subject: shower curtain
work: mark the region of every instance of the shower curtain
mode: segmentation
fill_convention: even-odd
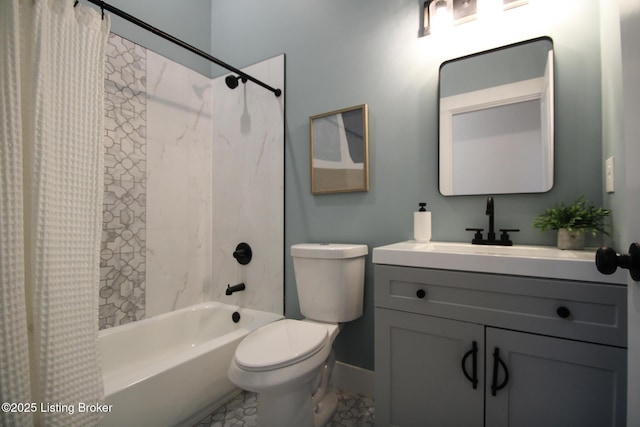
[[[100,13],[69,0],[1,0],[0,5],[0,351],[0,425],[87,426],[100,424],[101,415],[94,406],[104,398],[97,342],[98,315],[99,257],[101,225],[103,160],[102,143],[104,55],[109,28],[108,15],[102,20]]]

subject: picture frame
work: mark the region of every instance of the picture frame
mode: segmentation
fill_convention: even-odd
[[[368,138],[368,104],[359,105],[309,117],[310,143],[311,194],[320,194],[369,191]]]

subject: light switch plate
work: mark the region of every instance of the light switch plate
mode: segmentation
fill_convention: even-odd
[[[614,182],[614,158],[613,156],[606,159],[605,164],[606,191],[609,193],[613,193],[615,191]]]

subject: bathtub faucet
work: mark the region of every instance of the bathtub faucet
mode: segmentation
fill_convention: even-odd
[[[241,291],[245,290],[246,287],[244,283],[239,283],[239,284],[232,286],[228,285],[228,286],[225,293],[227,294],[225,295],[231,295],[235,292]]]

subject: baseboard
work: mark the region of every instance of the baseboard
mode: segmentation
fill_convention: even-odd
[[[340,388],[346,391],[370,397],[374,397],[374,372],[366,369],[336,361],[331,377],[332,378],[331,382],[334,387]]]

